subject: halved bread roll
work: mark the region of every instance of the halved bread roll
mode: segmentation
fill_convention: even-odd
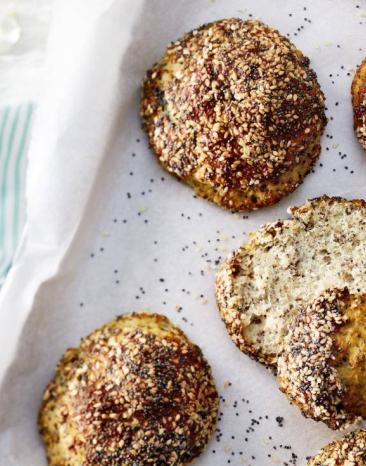
[[[278,353],[282,351],[284,338],[288,332],[289,324],[300,308],[313,300],[327,289],[348,286],[351,292],[358,292],[366,287],[366,201],[323,196],[309,201],[305,205],[288,209],[293,218],[268,224],[250,235],[248,242],[236,251],[223,265],[217,276],[217,300],[222,318],[232,339],[241,350],[255,359],[269,366],[276,367]]]

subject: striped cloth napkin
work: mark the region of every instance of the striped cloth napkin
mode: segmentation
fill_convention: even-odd
[[[27,160],[26,156],[34,110],[33,104],[29,103],[15,106],[5,106],[0,108],[0,286],[4,281],[6,276],[11,266],[15,251],[18,244],[25,221],[25,183]]]

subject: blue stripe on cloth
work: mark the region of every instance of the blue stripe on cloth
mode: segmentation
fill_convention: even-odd
[[[32,114],[34,105],[30,104],[25,109],[24,125],[22,125],[22,132],[18,152],[16,157],[14,177],[15,177],[14,183],[15,201],[14,207],[13,228],[13,234],[14,246],[18,245],[19,235],[19,223],[22,215],[21,208],[24,204],[21,205],[21,197],[24,196],[24,179],[21,179],[21,173],[24,177],[24,169],[22,172],[22,165],[25,165],[26,161],[25,154],[25,150],[28,139]]]
[[[16,249],[25,220],[25,185],[26,165],[27,161],[26,156],[30,135],[30,131],[34,109],[32,104],[25,104],[14,107],[5,107],[0,110],[0,284],[3,282],[11,266],[13,257]]]

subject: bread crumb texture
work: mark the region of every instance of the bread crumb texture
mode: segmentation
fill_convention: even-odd
[[[291,402],[298,406],[306,417],[325,422],[332,429],[346,428],[360,417],[366,417],[366,294],[350,294],[347,288],[326,291],[317,299],[300,311],[290,326],[289,332],[285,339],[284,348],[278,359],[278,380],[280,388],[287,396]]]
[[[185,35],[179,40],[169,45],[162,59],[148,71],[144,82],[141,104],[142,121],[151,146],[163,167],[193,187],[197,194],[231,210],[241,211],[254,209],[275,203],[298,186],[314,164],[320,153],[319,141],[325,125],[324,96],[319,86],[315,72],[309,67],[309,59],[278,31],[258,21],[248,21],[232,18],[207,24]]]
[[[110,466],[185,465],[202,452],[215,429],[218,407],[218,396],[210,369],[199,347],[190,342],[183,332],[171,324],[167,318],[157,314],[135,313],[119,317],[94,332],[82,341],[80,347],[67,350],[57,368],[55,376],[46,389],[39,415],[39,424],[47,449],[49,466]]]
[[[287,333],[289,324],[300,308],[314,300],[327,289],[348,287],[352,293],[365,290],[366,275],[366,203],[362,200],[348,200],[341,198],[323,196],[309,201],[305,205],[288,209],[293,218],[268,224],[250,235],[248,242],[236,251],[222,266],[217,276],[217,299],[221,315],[234,342],[245,353],[265,364],[275,368],[278,354],[282,351],[284,338]]]
[[[320,453],[313,458],[308,462],[308,466],[366,466],[366,430],[359,430],[349,434],[342,439],[331,443],[322,449]]]
[[[366,150],[366,58],[359,66],[356,71],[352,84],[351,92],[352,94],[352,100],[354,115],[354,128],[358,139],[364,149]]]

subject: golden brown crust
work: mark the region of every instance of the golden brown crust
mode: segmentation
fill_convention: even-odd
[[[188,463],[202,452],[215,428],[218,409],[218,397],[210,369],[199,347],[190,342],[183,332],[171,324],[167,318],[157,314],[135,313],[119,317],[92,333],[82,341],[79,348],[68,350],[58,365],[54,379],[48,385],[39,414],[39,424],[47,449],[50,466],[126,466],[165,465],[179,466]]]
[[[278,378],[279,386],[293,404],[297,405],[305,416],[325,423],[334,430],[344,428],[356,421],[360,417],[366,417],[366,345],[365,341],[366,331],[366,294],[350,294],[347,288],[326,291],[316,300],[300,311],[292,323],[285,341],[283,352],[278,359]]]
[[[364,59],[357,69],[353,80],[351,89],[353,110],[354,114],[354,129],[361,145],[366,151],[366,59]]]
[[[216,297],[220,314],[230,336],[239,349],[254,359],[275,370],[278,354],[282,349],[282,342],[287,330],[284,326],[298,308],[298,304],[314,298],[310,295],[316,287],[320,287],[320,291],[324,291],[329,285],[322,290],[319,281],[312,283],[306,293],[295,292],[292,288],[295,280],[300,282],[306,279],[309,272],[303,261],[304,251],[309,250],[314,224],[323,218],[329,223],[328,236],[323,231],[323,238],[329,249],[329,263],[323,263],[320,256],[315,267],[321,271],[319,275],[326,275],[328,270],[332,268],[332,249],[336,243],[344,250],[344,245],[360,242],[365,225],[360,223],[358,232],[352,232],[344,227],[344,218],[333,226],[331,215],[333,206],[350,218],[356,214],[362,219],[366,214],[366,202],[362,200],[350,200],[338,197],[323,196],[309,200],[304,206],[288,208],[292,218],[264,225],[257,231],[250,234],[247,242],[236,251],[232,255],[221,267],[216,278]],[[281,307],[281,317],[284,321],[277,333],[281,335],[271,349],[264,349],[260,339],[265,336],[267,327],[254,338],[251,328],[257,325],[260,327],[266,319],[261,312],[261,307],[266,307],[270,318],[274,307]],[[360,272],[356,279],[347,277],[352,271],[352,267],[347,266],[337,274],[337,286],[347,285],[352,288],[366,280],[366,270]],[[279,272],[287,274],[284,280],[288,280],[289,290],[276,292],[287,293],[277,297],[273,296],[279,279]],[[362,258],[344,257],[346,265],[353,261],[353,270],[361,267]],[[254,263],[254,258],[258,254],[264,258],[262,267]],[[265,259],[278,247],[272,258],[271,266],[267,265]],[[285,234],[291,234],[290,244],[285,241]],[[274,276],[273,280],[268,279],[268,274],[273,272]],[[256,288],[256,295],[251,296]]]
[[[339,377],[344,388],[344,394],[342,402],[346,410],[356,416],[360,416],[366,420],[366,294],[352,294],[345,300],[341,309],[347,320],[345,324],[340,327],[334,335],[333,339],[334,345],[334,359],[331,364],[336,370]]]
[[[241,313],[239,299],[234,304],[231,299],[236,295],[235,284],[236,278],[241,269],[241,256],[245,254],[250,255],[251,250],[254,250],[255,246],[252,242],[253,236],[251,236],[247,244],[244,245],[237,251],[224,263],[216,277],[216,299],[221,317],[232,340],[241,351],[253,359],[269,367],[276,364],[277,355],[267,355],[264,357],[253,342],[246,335],[246,331],[247,323],[243,322]]]
[[[366,208],[366,201],[363,199],[346,199],[339,196],[330,196],[324,195],[319,197],[310,199],[304,205],[300,206],[289,207],[288,212],[295,218],[303,218],[307,214],[311,215],[315,205],[323,203],[324,204],[332,205],[333,204],[339,204],[343,205],[344,209],[348,211],[352,208]]]
[[[319,454],[314,457],[308,462],[307,466],[366,466],[366,430],[358,430],[347,435],[342,439],[334,441],[323,448]]]
[[[141,105],[141,114],[150,144],[163,167],[192,186],[199,195],[232,210],[250,210],[275,203],[298,186],[314,164],[320,153],[319,141],[326,122],[324,111],[324,97],[308,59],[287,39],[271,28],[258,21],[248,21],[232,18],[208,24],[187,34],[180,40],[170,45],[161,61],[148,71],[144,84]]]

